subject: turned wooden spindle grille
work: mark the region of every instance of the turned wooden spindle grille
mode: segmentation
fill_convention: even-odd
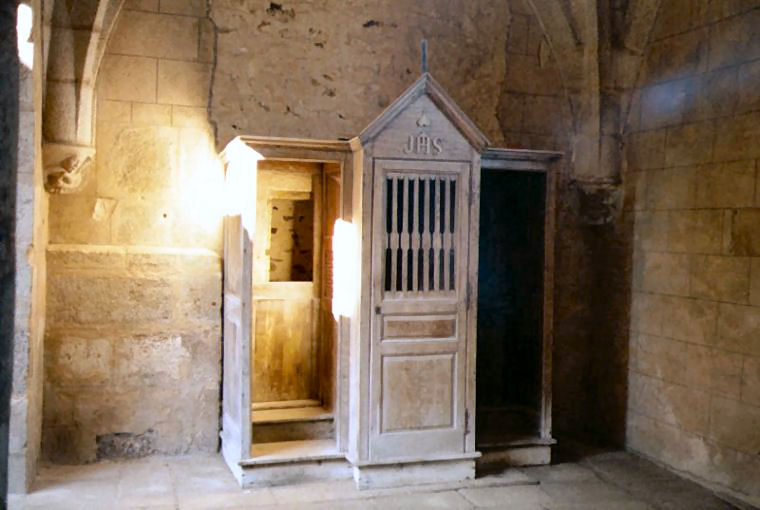
[[[383,248],[384,291],[392,297],[425,294],[450,294],[456,292],[456,238],[458,231],[456,210],[457,198],[457,175],[430,175],[386,174],[383,193],[385,209]]]

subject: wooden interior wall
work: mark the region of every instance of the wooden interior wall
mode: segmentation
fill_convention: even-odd
[[[319,361],[321,263],[320,248],[321,240],[314,236],[313,281],[270,281],[271,259],[271,211],[273,199],[310,197],[314,204],[314,232],[321,232],[322,165],[317,163],[265,160],[260,162],[258,172],[253,293],[255,316],[255,332],[252,353],[252,399],[254,403],[275,401],[317,399],[320,392]]]
[[[332,245],[334,223],[340,217],[341,175],[340,165],[333,163],[325,163],[322,184],[324,192],[323,196],[322,221],[322,266],[321,305],[320,309],[321,321],[321,330],[319,356],[319,385],[320,395],[324,407],[331,409],[335,408],[336,392],[338,352],[338,326],[332,314],[333,270],[332,264],[333,260]]]

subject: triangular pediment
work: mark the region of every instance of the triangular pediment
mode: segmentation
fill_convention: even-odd
[[[490,141],[480,129],[474,124],[445,91],[433,78],[429,73],[424,73],[421,77],[364,129],[358,137],[363,145],[375,138],[403,112],[417,101],[423,95],[427,96],[437,108],[451,123],[476,151],[481,152],[490,145]]]

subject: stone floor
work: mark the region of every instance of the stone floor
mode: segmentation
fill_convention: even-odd
[[[732,505],[700,487],[633,455],[621,452],[587,454],[579,459],[565,460],[551,466],[509,470],[484,476],[456,486],[426,486],[413,488],[357,491],[349,481],[269,488],[243,491],[237,485],[219,455],[202,454],[178,457],[155,457],[123,462],[106,462],[83,466],[52,466],[43,468],[35,491],[24,497],[16,497],[10,501],[10,509],[46,510],[61,509],[141,509],[164,510],[221,509],[302,509],[306,510],[379,509],[434,509],[502,508],[516,510],[603,510],[721,510],[750,507]]]

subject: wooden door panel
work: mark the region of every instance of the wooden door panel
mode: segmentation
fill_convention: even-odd
[[[222,409],[222,434],[225,456],[239,459],[248,455],[250,446],[250,411],[249,400],[250,376],[249,367],[246,362],[250,355],[251,309],[251,271],[252,267],[251,254],[251,242],[241,216],[225,217],[224,246],[224,301],[223,342],[224,366]]]
[[[370,429],[370,458],[377,460],[463,453],[465,428],[465,391],[464,362],[466,354],[466,254],[467,194],[470,167],[467,163],[388,160],[375,160],[373,211],[373,312],[370,389],[373,402]]]

